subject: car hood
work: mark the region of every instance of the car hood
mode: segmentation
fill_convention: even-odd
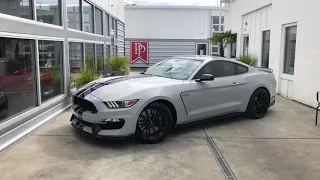
[[[161,77],[145,75],[138,75],[134,76],[124,76],[104,78],[98,80],[90,83],[84,87],[78,90],[75,94],[78,96],[82,95],[85,99],[89,94],[94,96],[98,98],[103,101],[116,101],[126,97],[144,90],[149,90],[154,88],[158,89],[167,86],[178,84],[184,82],[181,80],[170,79]],[[139,96],[134,98],[140,98]]]

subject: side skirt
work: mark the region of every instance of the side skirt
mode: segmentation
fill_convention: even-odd
[[[209,117],[202,119],[191,122],[181,124],[177,124],[176,127],[177,128],[182,128],[184,127],[193,125],[198,124],[212,122],[212,121],[226,118],[233,117],[239,115],[244,114],[243,112],[240,112],[236,113],[232,113],[224,115],[213,117]]]

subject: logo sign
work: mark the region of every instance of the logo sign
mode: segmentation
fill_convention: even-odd
[[[132,65],[135,61],[140,60],[146,63],[147,65],[149,62],[149,47],[148,41],[131,41],[131,57],[130,62]]]

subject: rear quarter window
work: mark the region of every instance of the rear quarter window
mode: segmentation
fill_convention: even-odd
[[[235,75],[244,74],[248,72],[249,70],[249,68],[245,66],[235,63],[234,64]]]

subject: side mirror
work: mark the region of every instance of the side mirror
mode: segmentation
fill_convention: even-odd
[[[214,76],[210,74],[203,74],[199,79],[195,79],[196,82],[209,81],[213,81],[214,80]]]

